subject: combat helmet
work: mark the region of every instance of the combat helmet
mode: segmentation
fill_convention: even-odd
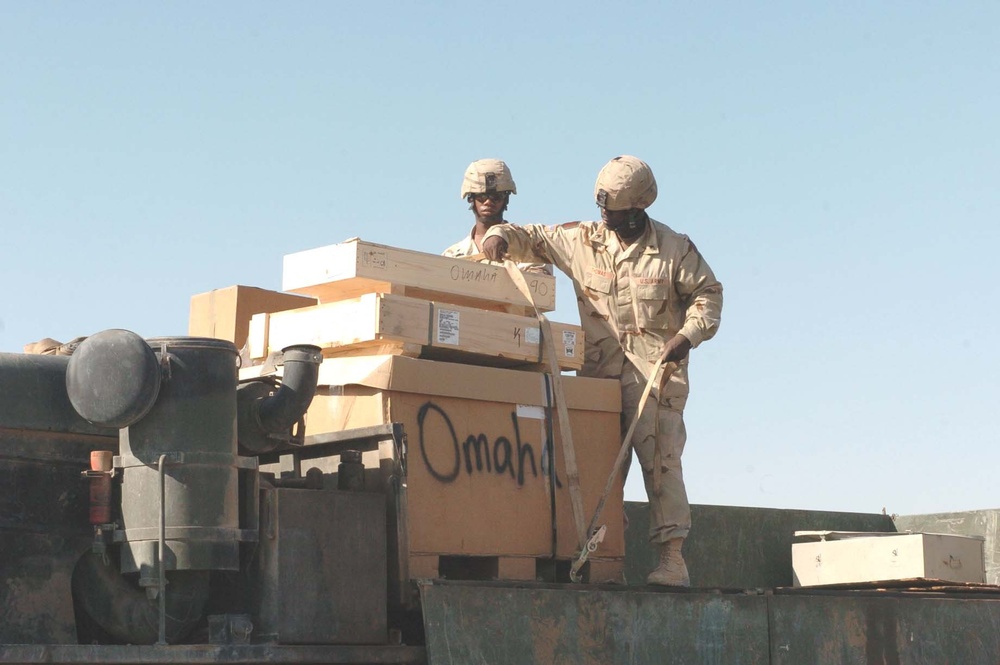
[[[484,193],[505,192],[516,194],[516,187],[508,167],[501,159],[483,159],[472,162],[467,169],[464,176],[461,192],[461,198],[466,199],[471,195]]]
[[[633,156],[625,155],[616,157],[607,163],[599,172],[595,185],[595,198],[598,205],[610,211],[618,211],[632,209],[645,209],[653,203],[657,196],[657,185],[650,167],[643,161]]]

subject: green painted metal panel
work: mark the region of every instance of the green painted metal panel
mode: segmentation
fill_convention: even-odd
[[[764,665],[769,662],[766,599],[761,595],[697,593],[628,587],[491,583],[427,582],[420,585],[429,665],[445,665],[533,663],[567,663],[587,665],[690,663],[740,665]]]
[[[422,665],[426,663],[424,649],[417,647],[395,646],[335,646],[315,645],[281,646],[263,645],[171,645],[166,646],[54,645],[0,645],[0,662],[9,665],[23,664],[76,665],[95,663],[130,665],[134,664],[177,665],[204,665],[217,664],[248,665],[277,663],[291,665]]]
[[[929,533],[937,533],[974,536],[982,536],[984,540],[984,558],[987,584],[1000,584],[1000,510],[996,509],[903,516],[895,517],[896,530]]]
[[[692,505],[692,530],[683,548],[693,587],[705,588],[752,589],[792,586],[791,547],[796,530],[831,530],[889,532],[896,530],[889,515],[703,505]],[[626,579],[630,585],[644,585],[646,576],[656,564],[657,554],[648,542],[649,504],[628,502],[624,505],[630,522],[626,535]]]
[[[844,592],[830,595],[812,595],[801,593],[777,594],[769,598],[772,665],[835,664],[934,665],[972,665],[1000,663],[1000,595],[982,598],[935,596],[928,594],[893,594],[873,592]]]

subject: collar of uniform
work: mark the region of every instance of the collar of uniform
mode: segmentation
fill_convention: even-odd
[[[474,234],[476,229],[476,224],[474,223],[469,232],[467,239],[471,246],[478,251],[482,251],[476,243],[474,238]],[[506,220],[502,220],[496,225],[503,224],[509,223]],[[486,230],[487,233],[492,227],[488,227]],[[485,239],[485,232],[484,237]]]
[[[653,254],[658,254],[660,250],[659,245],[659,236],[654,227],[656,223],[647,213],[647,227],[643,234],[637,241],[637,243],[641,242],[644,246],[643,253],[648,255]]]
[[[646,255],[655,255],[659,253],[659,238],[658,234],[654,228],[654,220],[648,217],[648,222],[646,228],[636,241],[626,246],[621,241],[613,232],[609,230],[605,224],[601,224],[604,231],[604,236],[603,243],[607,246],[612,245],[617,248],[623,258],[631,256],[635,256],[640,253]]]
[[[599,246],[603,249],[607,249],[613,235],[606,225],[603,221],[595,221],[593,224],[593,230],[590,234],[590,242],[592,246]]]
[[[647,227],[642,235],[630,246],[643,245],[642,254],[659,254],[659,237],[654,227],[656,223],[652,218],[647,215],[648,221]],[[621,242],[606,225],[602,220],[595,225],[599,231],[592,236],[592,243],[601,245],[606,248],[613,242],[621,246]]]

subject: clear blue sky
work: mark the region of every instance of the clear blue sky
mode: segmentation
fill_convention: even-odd
[[[725,285],[726,301],[720,334],[694,352],[685,464],[691,501],[701,503],[906,514],[999,507],[1000,264],[1000,4],[993,2],[889,2],[523,3],[3,2],[0,6],[0,351],[13,352],[44,336],[64,340],[118,326],[149,336],[186,334],[190,295],[238,283],[279,289],[283,255],[352,238],[437,253],[466,233],[473,220],[458,195],[462,172],[477,157],[505,158],[519,186],[507,219],[545,223],[594,218],[593,182],[599,168],[615,154],[634,153],[651,164],[661,188],[651,216],[692,237]],[[570,286],[561,280],[556,320],[577,321]],[[626,487],[629,499],[645,498],[635,472]]]

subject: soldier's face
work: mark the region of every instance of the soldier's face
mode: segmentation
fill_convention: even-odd
[[[473,205],[476,217],[488,220],[497,220],[501,217],[506,205],[507,196],[506,192],[494,192],[492,193],[481,193],[473,196]]]
[[[631,215],[631,210],[624,210],[612,211],[600,207],[602,219],[611,230],[615,230],[620,227],[626,224]]]
[[[617,233],[622,239],[632,239],[637,237],[641,234],[645,227],[642,210],[636,209],[613,211],[608,210],[602,207],[601,212],[602,219],[608,228],[613,232]]]

